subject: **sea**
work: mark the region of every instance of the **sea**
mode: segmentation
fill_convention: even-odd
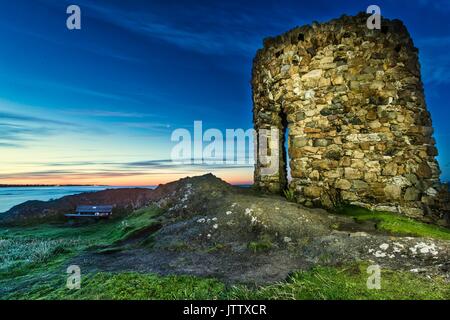
[[[136,187],[102,186],[54,186],[48,187],[6,187],[0,188],[0,213],[6,212],[14,206],[30,200],[38,200],[45,201],[54,200],[65,196],[78,194],[86,192],[93,192],[107,189],[130,188],[134,188]],[[141,188],[147,188],[154,189],[154,186],[150,186],[146,187],[138,187]]]

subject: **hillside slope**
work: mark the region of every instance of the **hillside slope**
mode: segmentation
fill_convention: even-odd
[[[103,274],[156,274],[162,276],[185,275],[218,279],[225,284],[265,285],[285,280],[294,272],[313,270],[319,266],[334,268],[356,265],[379,265],[384,272],[399,276],[405,272],[411,277],[435,279],[448,282],[450,278],[450,230],[412,221],[398,220],[405,218],[383,213],[384,222],[397,223],[397,229],[384,228],[375,212],[357,216],[334,214],[321,209],[311,209],[287,201],[283,197],[262,195],[250,189],[234,187],[210,174],[201,177],[187,178],[160,187],[148,194],[148,206],[113,220],[99,222],[88,225],[46,224],[23,227],[0,228],[0,256],[7,257],[9,253],[7,244],[19,246],[24,241],[36,242],[51,241],[64,249],[55,249],[40,265],[25,265],[19,268],[12,262],[3,271],[0,257],[0,281],[5,295],[14,292],[25,294],[37,286],[43,277],[60,285],[68,265],[79,265],[83,273],[93,277]]]

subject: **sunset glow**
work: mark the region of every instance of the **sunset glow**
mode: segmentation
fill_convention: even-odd
[[[81,184],[137,186],[158,184],[189,176],[212,173],[231,183],[253,183],[253,166],[214,165],[182,166],[170,164],[170,152],[174,145],[170,138],[176,128],[192,129],[194,121],[201,120],[205,128],[246,130],[252,128],[252,101],[250,84],[252,60],[257,50],[262,46],[261,39],[316,19],[325,21],[344,12],[358,12],[365,6],[357,0],[345,4],[327,2],[326,9],[321,2],[304,4],[290,3],[290,10],[298,9],[298,15],[286,15],[265,5],[258,6],[244,5],[237,10],[232,3],[225,6],[209,4],[206,12],[187,9],[181,1],[170,10],[159,2],[140,2],[131,7],[124,2],[92,1],[76,1],[83,9],[83,27],[75,32],[65,27],[67,1],[44,0],[39,2],[21,1],[5,3],[0,15],[0,37],[2,41],[0,58],[0,184]],[[449,73],[447,19],[438,18],[443,9],[435,9],[436,16],[425,16],[419,21],[416,14],[422,7],[420,0],[411,12],[393,2],[381,1],[384,16],[400,18],[406,23],[419,50],[428,107],[432,116],[443,182],[450,179],[450,153],[447,142],[450,130],[446,122],[450,117],[447,99]],[[266,20],[267,11],[273,12],[270,24]]]

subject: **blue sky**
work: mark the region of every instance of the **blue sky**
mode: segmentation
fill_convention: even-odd
[[[384,17],[401,19],[407,26],[419,51],[427,103],[432,116],[444,180],[450,180],[450,149],[447,142],[450,137],[448,97],[450,82],[450,35],[449,30],[450,2],[445,0],[341,1],[137,1],[35,0],[1,1],[0,18],[0,182],[45,183],[64,181],[69,183],[150,184],[169,181],[182,176],[212,172],[232,182],[249,182],[252,178],[252,166],[225,167],[221,166],[174,166],[168,161],[171,148],[170,135],[175,128],[192,128],[194,120],[202,120],[204,128],[252,128],[252,109],[250,81],[252,60],[263,39],[316,20],[322,22],[347,14],[352,15],[365,10],[370,3],[380,5]],[[82,12],[82,30],[70,31],[65,27],[68,4],[80,5]]]

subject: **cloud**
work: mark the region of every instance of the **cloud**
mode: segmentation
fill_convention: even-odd
[[[442,48],[442,46],[449,46],[450,44],[450,36],[443,36],[439,37],[434,37],[418,38],[415,42],[417,45],[422,46],[433,46],[438,47],[438,49]]]
[[[450,77],[447,76],[450,72],[450,55],[448,55],[448,50],[450,50],[450,36],[439,36],[422,38],[418,38],[415,42],[420,51],[419,52],[422,69],[422,78],[425,84],[430,84],[437,85],[450,83]]]
[[[28,142],[34,142],[45,141],[46,136],[47,137],[70,133],[81,135],[101,134],[105,135],[110,133],[106,130],[97,126],[92,126],[82,123],[78,123],[60,120],[14,112],[0,110],[0,148],[16,147],[26,147]],[[0,106],[5,106],[11,109],[27,109],[30,107],[17,104],[3,103],[0,99]]]
[[[126,169],[130,170],[139,169],[153,169],[170,168],[174,169],[178,168],[189,169],[200,168],[204,169],[241,168],[252,168],[253,164],[248,163],[240,164],[225,164],[227,163],[210,165],[203,162],[201,163],[195,163],[195,159],[193,158],[182,164],[181,161],[174,161],[170,159],[146,160],[130,162],[125,162],[117,161],[119,162],[97,161],[78,161],[56,162],[38,162],[40,163],[33,162],[23,163],[28,165],[37,166],[64,167],[90,167],[97,168],[100,166],[107,168],[103,170],[117,170]],[[211,161],[216,159],[204,159],[205,161],[209,160]]]
[[[7,148],[18,148],[22,146],[21,144],[16,143],[12,143],[0,142],[0,148],[4,147]]]
[[[124,165],[129,167],[142,168],[182,168],[192,170],[200,169],[203,170],[212,169],[217,170],[234,168],[232,169],[247,168],[253,168],[253,164],[245,162],[241,164],[237,163],[231,164],[227,164],[224,160],[223,163],[213,164],[208,164],[204,162],[211,161],[209,162],[216,161],[216,159],[205,159],[200,163],[196,163],[195,159],[187,159],[187,161],[175,161],[168,159],[161,160],[155,160],[141,161],[126,163]]]
[[[134,27],[136,31],[139,31],[150,37],[156,38],[186,49],[197,51],[201,53],[228,54],[243,54],[247,55],[253,53],[259,41],[255,42],[254,39],[247,37],[246,41],[236,32],[222,33],[218,32],[191,30],[161,22],[147,20],[147,22],[139,24],[132,23],[131,27]]]
[[[13,81],[18,84],[46,90],[51,93],[56,92],[61,92],[74,93],[78,95],[82,95],[109,100],[113,100],[123,102],[130,102],[138,104],[142,104],[141,101],[128,96],[126,94],[122,94],[106,92],[92,88],[87,88],[83,87],[73,84],[64,84],[60,82],[51,81],[39,79],[24,79],[22,78],[18,80]],[[6,79],[10,81],[12,79]]]
[[[450,4],[448,0],[418,0],[419,4],[427,9],[433,9],[440,12],[450,11]]]
[[[121,122],[117,124],[119,125],[130,129],[143,130],[151,130],[152,135],[156,134],[157,133],[162,133],[167,134],[171,132],[172,131],[171,126],[171,125],[167,123],[147,122]]]
[[[155,117],[161,117],[161,115],[137,112],[117,111],[103,110],[70,110],[66,112],[65,113],[73,115],[90,116],[94,117],[115,118],[135,118],[139,119]]]
[[[45,136],[49,136],[57,133],[56,128],[62,126],[66,128],[75,126],[74,124],[64,121],[50,119],[26,115],[18,113],[0,111],[0,118],[2,122],[0,124],[0,148],[17,147],[23,147],[29,141],[34,141]]]
[[[16,27],[11,24],[2,24],[2,27],[4,27],[15,33],[22,34],[26,36],[31,37],[48,42],[52,44],[55,44],[65,48],[80,50],[100,56],[118,60],[122,62],[135,63],[141,63],[145,62],[136,57],[128,55],[124,55],[120,52],[115,51],[113,48],[97,47],[95,43],[93,43],[89,46],[85,46],[81,45],[76,41],[72,41],[58,40],[57,38],[49,36],[45,33],[40,33],[26,29],[21,29]]]
[[[112,171],[111,172],[97,171],[84,172],[82,171],[55,170],[51,171],[40,171],[26,172],[6,174],[0,174],[0,179],[15,179],[19,180],[51,178],[60,178],[64,177],[79,178],[87,178],[91,179],[102,178],[112,178],[133,176],[150,175],[153,173],[147,172],[138,172],[128,171],[124,172]]]
[[[422,60],[422,79],[425,84],[434,84],[432,85],[449,84],[450,82],[450,77],[448,76],[450,73],[450,57],[446,54],[436,54],[432,56],[426,54]]]
[[[179,3],[177,8],[173,10],[171,15],[159,15],[141,11],[128,10],[110,5],[102,5],[85,2],[82,6],[88,8],[92,12],[96,12],[96,17],[129,31],[154,39],[160,40],[184,49],[200,53],[221,55],[232,54],[252,56],[261,43],[260,36],[254,32],[250,32],[252,24],[256,24],[258,20],[253,20],[252,15],[241,10],[231,10],[212,4],[205,6]],[[263,27],[271,23],[266,21]],[[211,12],[216,12],[212,17]]]
[[[35,140],[37,137],[48,136],[55,132],[51,129],[43,127],[29,127],[21,125],[13,124],[0,123],[0,147],[22,147],[24,142]]]
[[[3,111],[0,110],[0,119],[3,121],[9,121],[7,120],[15,121],[30,122],[44,124],[60,125],[65,126],[71,126],[75,124],[69,122],[38,117],[15,113]]]

